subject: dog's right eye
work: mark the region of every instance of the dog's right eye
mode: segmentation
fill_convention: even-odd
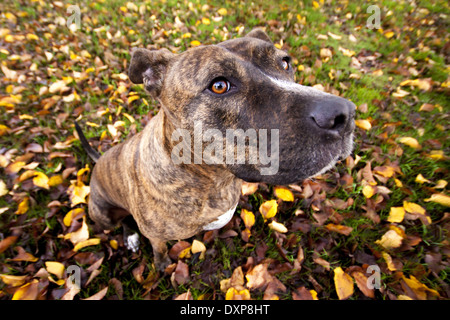
[[[213,93],[218,94],[223,94],[229,91],[231,87],[231,85],[229,81],[223,78],[219,78],[214,80],[213,80],[209,88]]]

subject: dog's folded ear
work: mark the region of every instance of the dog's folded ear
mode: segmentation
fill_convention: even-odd
[[[272,44],[273,43],[270,38],[265,31],[261,28],[255,28],[246,35],[246,37],[256,38],[270,43]]]
[[[171,59],[176,55],[166,49],[154,50],[149,50],[141,48],[138,48],[133,50],[128,74],[130,79],[134,83],[139,84],[143,83],[146,90],[153,95],[158,96],[160,92],[164,77],[166,71]]]

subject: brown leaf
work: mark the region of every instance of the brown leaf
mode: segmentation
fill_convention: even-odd
[[[106,287],[95,294],[83,300],[102,300],[106,294],[108,290],[108,286]]]
[[[353,228],[348,226],[338,225],[331,223],[324,226],[330,231],[333,231],[347,236],[352,232]]]
[[[298,287],[292,294],[293,300],[314,300],[312,295],[310,291],[304,287]]]
[[[355,280],[358,287],[364,295],[370,298],[374,298],[374,289],[369,289],[367,286],[368,280],[366,276],[361,272],[357,271],[354,271],[351,275]]]
[[[175,271],[173,274],[174,280],[178,285],[182,285],[186,283],[190,280],[189,269],[188,265],[183,262],[180,260],[179,260],[176,267]]]
[[[180,241],[173,245],[172,247],[169,251],[169,257],[173,260],[177,260],[181,252],[191,247],[191,244],[188,242],[184,241]]]
[[[18,238],[17,236],[10,236],[0,241],[0,253],[4,252],[7,248],[16,242]]]
[[[267,263],[265,264],[260,264],[256,266],[248,272],[247,272],[246,276],[247,282],[246,286],[251,290],[259,289],[262,288],[262,289],[266,287],[269,282],[272,281],[272,276],[268,271],[268,265]]]

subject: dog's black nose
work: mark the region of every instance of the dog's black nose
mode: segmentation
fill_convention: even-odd
[[[310,118],[316,126],[331,133],[342,135],[348,130],[350,129],[349,122],[353,120],[355,105],[351,102],[343,98],[335,96],[331,96],[315,102],[310,113]]]

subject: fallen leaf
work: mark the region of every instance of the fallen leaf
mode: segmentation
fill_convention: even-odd
[[[205,255],[206,249],[205,245],[200,241],[194,239],[194,240],[191,247],[191,251],[193,254],[200,253],[199,259],[201,260],[204,259]]]
[[[87,298],[81,300],[102,300],[105,296],[108,290],[108,286],[106,287],[95,294]]]
[[[275,216],[277,212],[278,205],[276,201],[277,200],[268,200],[270,201],[266,201],[259,207],[259,211],[263,217],[265,221]]]
[[[384,234],[380,240],[374,242],[380,245],[386,249],[389,250],[400,247],[402,243],[403,238],[395,231],[393,230],[389,230]]]
[[[245,289],[239,290],[232,287],[228,289],[226,293],[225,300],[251,300],[251,298],[249,290]]]
[[[411,275],[408,280],[403,274],[402,278],[405,284],[412,290],[419,300],[427,300],[428,295],[430,295],[436,298],[440,297],[439,293],[436,290],[428,288],[427,286],[419,281],[415,277]],[[414,298],[416,297],[412,297],[410,298]],[[403,287],[403,282],[402,285]]]
[[[288,189],[284,187],[275,187],[274,189],[274,193],[276,197],[282,200],[287,202],[291,202],[294,201],[294,196],[292,192]]]
[[[251,228],[255,223],[255,218],[254,213],[245,209],[242,209],[240,214],[241,218],[243,221],[246,228],[251,229]]]
[[[19,276],[6,274],[0,274],[0,278],[5,284],[10,286],[13,287],[22,286],[20,285],[24,284],[28,276],[26,275]]]
[[[12,298],[12,300],[34,300],[37,298],[39,281],[37,279],[33,279],[32,281],[22,286],[18,289],[15,292]]]
[[[362,192],[365,197],[365,198],[370,199],[375,193],[377,189],[378,188],[371,185],[367,185],[363,187]]]
[[[73,251],[76,252],[83,248],[87,246],[97,245],[100,244],[101,240],[100,238],[93,238],[83,241],[77,243],[74,248]]]
[[[424,178],[422,174],[418,174],[415,180],[415,182],[417,182],[421,184],[426,183],[431,183],[431,181],[427,179]]]
[[[54,261],[47,261],[45,262],[46,268],[46,270],[50,273],[55,275],[60,279],[62,279],[64,275],[65,266],[62,263]]]
[[[276,231],[280,233],[284,233],[288,232],[288,230],[284,225],[284,224],[276,222],[277,221],[271,221],[268,225],[271,229]]]
[[[364,119],[356,119],[355,121],[355,125],[360,128],[367,131],[371,129],[372,127],[371,123],[368,120]]]
[[[0,197],[1,197],[9,193],[9,189],[8,191],[6,184],[3,180],[0,180]]]
[[[338,267],[334,269],[334,281],[337,294],[340,300],[344,300],[349,298],[353,293],[354,291],[354,287],[353,280],[350,275],[349,275],[343,271],[341,267]]]
[[[398,141],[403,144],[405,144],[412,148],[417,149],[421,147],[417,140],[415,138],[409,137],[401,137],[403,138],[399,138]]]
[[[49,181],[49,177],[48,179],[47,175],[42,172],[37,171],[35,172],[35,176],[33,179],[33,184],[37,186],[48,190],[50,188],[48,183]]]
[[[445,206],[450,207],[450,196],[440,193],[434,193],[436,194],[432,194],[430,198],[424,199],[425,202],[434,202]]]
[[[367,283],[368,285],[368,278],[361,272],[359,271],[355,271],[351,273],[351,275],[355,280],[357,286],[365,296],[370,298],[374,298],[374,289],[372,289],[368,288]]]
[[[339,225],[338,225],[330,223],[324,226],[330,231],[332,231],[348,236],[353,230],[353,228],[349,226]]]
[[[15,214],[20,215],[21,215],[27,212],[29,208],[29,197],[26,197],[19,203],[17,211],[16,210]]]
[[[247,273],[245,277],[247,281],[246,287],[251,290],[262,289],[264,289],[267,285],[272,279],[272,275],[268,272],[268,264],[258,264],[248,272]]]
[[[71,185],[68,189],[67,191],[70,197],[71,201],[71,207],[73,207],[81,203],[86,203],[86,197],[89,195],[90,191],[90,187],[85,185],[84,184],[83,182],[76,180]]]
[[[39,260],[40,259],[27,252],[21,247],[19,246],[14,249],[18,251],[18,253],[14,258],[10,259],[7,260],[9,261],[16,261],[35,262]]]
[[[392,223],[399,223],[403,221],[405,214],[405,209],[402,207],[391,207],[390,210],[389,217],[388,215],[387,221],[391,222]]]

